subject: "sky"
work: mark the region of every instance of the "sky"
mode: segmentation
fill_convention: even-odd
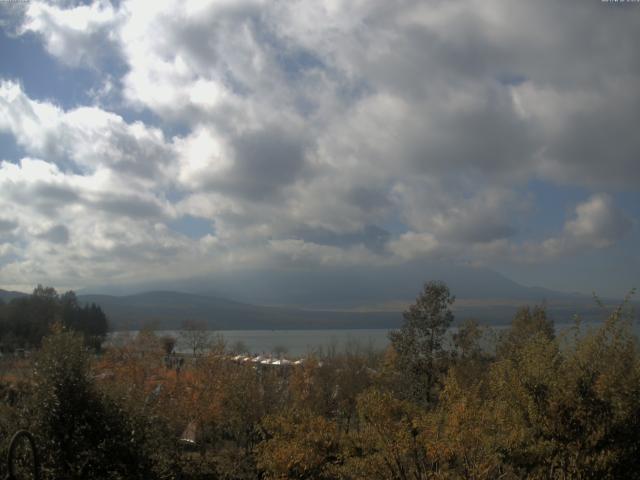
[[[640,3],[593,0],[541,1],[485,0],[195,0],[45,1],[0,1],[0,288],[28,290],[38,283],[76,289],[144,285],[159,281],[178,287],[191,279],[215,279],[268,272],[320,273],[330,283],[349,269],[364,269],[371,275],[434,264],[493,270],[524,285],[616,296],[640,285]]]

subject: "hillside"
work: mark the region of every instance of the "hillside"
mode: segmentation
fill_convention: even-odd
[[[94,302],[101,306],[109,318],[113,329],[137,329],[146,324],[152,324],[158,328],[167,329],[179,329],[184,320],[197,320],[206,322],[212,329],[306,329],[339,328],[390,328],[399,325],[400,315],[396,312],[360,312],[318,311],[287,308],[257,306],[214,297],[170,291],[157,291],[125,296],[95,295],[79,295],[80,302],[89,303]]]
[[[0,298],[3,302],[7,303],[13,299],[16,298],[27,295],[26,293],[21,292],[11,291],[0,289]]]
[[[118,295],[129,295],[136,292],[161,291],[177,291],[221,298],[230,298],[252,305],[282,305],[304,309],[340,310],[357,308],[397,301],[412,301],[426,280],[440,280],[445,282],[458,299],[505,299],[532,302],[555,300],[591,299],[590,295],[573,294],[540,287],[525,286],[490,268],[455,264],[444,262],[430,262],[418,261],[397,265],[391,265],[381,268],[361,266],[305,271],[292,269],[286,270],[249,270],[221,275],[169,281],[148,282],[132,285],[104,285],[78,294],[95,293]]]
[[[336,305],[325,307],[308,308],[288,306],[267,306],[230,300],[217,295],[187,293],[170,290],[154,290],[131,295],[120,295],[88,294],[78,296],[79,301],[84,304],[93,303],[100,305],[108,317],[112,330],[137,329],[149,324],[161,329],[179,329],[185,320],[196,320],[204,322],[212,329],[227,330],[277,329],[330,329],[395,328],[403,322],[401,312],[410,304],[412,300],[372,303],[364,307],[357,307]],[[558,323],[568,323],[578,313],[584,321],[600,321],[606,315],[589,295],[565,294],[546,289],[523,287],[503,277],[490,278],[486,283],[491,285],[472,297],[471,285],[481,283],[481,277],[470,280],[467,275],[466,282],[453,281],[465,295],[459,295],[453,308],[457,322],[471,317],[486,325],[504,325],[510,322],[517,308],[523,305],[546,304],[550,316]],[[26,293],[0,290],[0,298],[7,302]],[[480,294],[497,295],[501,290],[505,293],[500,297],[484,297]],[[616,305],[616,301],[607,301],[610,306]],[[504,289],[496,288],[500,284]]]
[[[136,329],[149,324],[162,329],[178,329],[184,320],[197,320],[205,322],[211,329],[228,330],[259,329],[324,329],[393,328],[401,325],[403,305],[395,305],[391,308],[364,310],[321,310],[260,306],[243,303],[217,297],[169,291],[154,291],[125,296],[95,295],[80,295],[79,300],[86,303],[94,302],[100,305],[108,316],[113,329]],[[483,299],[479,300],[459,299],[453,308],[458,322],[471,317],[487,325],[508,325],[518,307],[528,304],[535,304],[541,302],[522,300],[518,301]],[[574,315],[578,314],[586,321],[599,321],[603,319],[603,312],[590,297],[583,297],[549,300],[546,304],[550,317],[559,323],[571,322]]]

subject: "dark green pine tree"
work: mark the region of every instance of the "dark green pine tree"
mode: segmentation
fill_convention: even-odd
[[[441,361],[444,353],[443,346],[444,335],[451,324],[454,317],[450,307],[456,298],[451,294],[447,285],[442,282],[431,281],[425,284],[423,290],[412,305],[403,313],[404,323],[400,330],[390,332],[389,337],[393,347],[398,356],[398,365],[402,372],[404,380],[402,389],[405,395],[415,401],[422,403],[430,403],[433,398],[434,388],[438,380]]]

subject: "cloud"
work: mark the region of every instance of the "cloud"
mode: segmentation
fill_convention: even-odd
[[[16,229],[18,225],[18,223],[14,221],[5,219],[0,219],[0,233],[9,233]]]
[[[89,5],[80,5],[67,8],[53,4],[49,4],[42,2],[30,2],[24,14],[24,21],[21,29],[21,33],[33,32],[41,36],[47,51],[64,63],[71,66],[88,65],[97,67],[100,61],[104,60],[114,47],[113,42],[116,38],[114,30],[117,26],[117,11],[110,2],[100,0]]]
[[[576,208],[576,217],[565,224],[565,233],[577,243],[598,248],[610,246],[621,239],[631,231],[632,223],[628,216],[617,207],[610,196],[605,194],[594,194],[586,202],[579,204]]]
[[[437,239],[432,234],[426,233],[407,232],[396,239],[389,242],[389,249],[396,255],[403,259],[408,260],[421,257],[430,256],[438,249],[439,245]]]
[[[388,242],[392,236],[387,230],[374,225],[368,225],[361,230],[351,233],[340,234],[332,231],[320,228],[302,228],[294,233],[295,237],[307,242],[323,245],[338,247],[350,247],[358,245],[364,246],[371,252],[378,254],[383,254]]]
[[[0,218],[0,243],[6,251],[3,255],[7,253],[12,243],[16,241],[16,237],[15,233],[19,225],[17,221],[12,220],[8,219]]]
[[[441,242],[463,244],[483,243],[514,236],[516,232],[513,219],[513,215],[526,213],[529,208],[528,200],[505,188],[485,188],[479,192],[471,191],[458,183],[441,181],[419,182],[409,180],[395,185],[393,197],[399,211],[403,212],[406,217],[405,221],[413,230],[430,232],[436,236]]]
[[[149,263],[153,263],[188,245],[177,234],[155,227],[171,216],[171,210],[147,193],[125,193],[126,189],[110,176],[101,174],[85,175],[64,172],[55,165],[38,159],[24,158],[17,164],[0,162],[0,208],[21,221],[8,220],[9,235],[2,239],[13,247],[14,258],[0,260],[0,276],[4,279],[12,279],[16,285],[28,285],[34,280],[70,286],[94,281],[98,278],[132,277],[149,274]]]
[[[292,183],[300,176],[305,165],[305,139],[302,132],[286,132],[277,127],[273,127],[244,133],[234,140],[235,162],[231,174],[227,181],[231,184],[227,187],[231,195],[240,195],[259,200],[264,200],[276,194],[283,188]]]
[[[0,167],[0,203],[8,210],[17,205],[21,225],[12,230],[12,246],[23,242],[23,259],[4,267],[3,275],[37,279],[36,259],[58,278],[130,278],[158,274],[170,255],[174,275],[258,265],[295,266],[399,263],[418,258],[463,258],[472,263],[535,261],[612,246],[630,232],[631,220],[613,202],[617,190],[637,191],[640,180],[637,166],[640,60],[634,47],[640,20],[622,8],[580,1],[519,3],[496,0],[368,2],[326,1],[164,1],[123,0],[117,3],[29,2],[19,32],[38,35],[47,51],[70,69],[91,67],[102,75],[88,93],[98,104],[62,108],[53,100],[33,99],[18,82],[0,82],[0,131],[9,133],[26,153]],[[592,195],[560,230],[536,241],[523,228],[532,210],[528,185],[533,181],[578,186]],[[216,227],[211,234],[195,240],[171,228],[173,221],[192,215]],[[68,257],[44,237],[37,225],[64,226],[78,259]]]
[[[232,197],[237,197],[254,201],[263,201],[272,200],[280,193],[282,189],[296,181],[304,172],[307,166],[305,159],[307,141],[302,131],[287,131],[278,126],[264,126],[257,130],[250,130],[231,135],[224,140],[214,131],[201,126],[185,139],[176,139],[177,150],[181,152],[181,160],[179,177],[187,188],[217,191]]]
[[[63,245],[69,243],[69,230],[63,225],[55,225],[44,232],[38,235],[38,237],[52,243],[57,244],[61,244]]]
[[[285,239],[281,240],[273,240],[269,242],[270,248],[275,255],[275,259],[276,265],[283,266],[309,267],[320,266],[325,266],[342,267],[350,265],[356,265],[381,263],[381,259],[374,254],[363,245],[357,245],[346,248],[342,248],[334,246],[318,244],[297,239]]]
[[[382,2],[265,2],[254,0],[236,2],[121,2],[117,8],[101,2],[67,8],[32,2],[24,27],[41,33],[47,45],[67,31],[90,32],[69,42],[60,40],[50,52],[63,61],[83,51],[77,62],[89,61],[99,54],[89,47],[113,42],[127,70],[121,79],[124,96],[132,106],[149,109],[167,119],[177,119],[189,125],[209,124],[232,145],[248,131],[259,132],[267,125],[301,123],[318,138],[319,160],[333,164],[340,159],[389,167],[390,159],[401,173],[423,172],[437,177],[451,171],[476,176],[487,182],[510,182],[539,174],[550,181],[601,187],[632,186],[636,169],[632,168],[638,146],[633,127],[638,98],[635,88],[640,66],[632,47],[638,19],[603,5],[585,5],[578,2],[550,2],[514,6],[503,0],[457,2],[454,6],[435,2],[403,1],[392,6]],[[572,68],[566,68],[566,58],[572,58]]]
[[[562,231],[557,235],[537,241],[526,240],[522,243],[515,242],[510,239],[515,233],[512,227],[495,220],[495,215],[501,210],[475,202],[469,202],[466,209],[452,206],[452,214],[447,217],[434,216],[435,227],[431,230],[437,233],[411,231],[389,241],[388,248],[394,255],[407,260],[420,258],[463,259],[477,265],[484,265],[495,260],[507,260],[514,263],[539,263],[574,255],[585,250],[600,249],[613,246],[630,234],[633,226],[632,219],[617,206],[610,195],[598,192],[576,206],[572,217],[565,222]],[[494,194],[493,199],[497,201],[500,197]],[[519,208],[527,208],[525,203]]]
[[[123,183],[134,179],[140,182],[161,178],[173,154],[171,145],[167,143],[161,130],[147,126],[140,122],[127,123],[121,116],[95,107],[80,107],[66,111],[51,103],[33,100],[26,95],[19,84],[3,80],[0,84],[0,131],[10,132],[27,153],[68,168],[84,170],[90,173],[100,169],[107,169],[121,176]]]
[[[524,261],[534,262],[546,259],[551,259],[574,254],[589,249],[600,249],[613,246],[631,232],[633,224],[631,219],[616,205],[610,195],[599,193],[593,195],[575,207],[575,216],[565,222],[562,233],[558,236],[549,237],[538,244],[529,242],[519,249],[513,251],[514,255]]]
[[[589,186],[593,188],[634,188],[640,181],[640,174],[637,167],[637,153],[640,149],[640,141],[634,131],[634,126],[640,106],[640,97],[633,92],[638,76],[637,71],[635,75],[624,74],[604,81],[602,85],[562,89],[552,86],[539,86],[528,82],[513,89],[514,98],[522,114],[538,131],[540,138],[535,166],[541,176],[557,183]]]

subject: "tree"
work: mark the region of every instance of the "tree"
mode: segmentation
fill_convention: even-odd
[[[483,331],[477,321],[472,319],[464,321],[464,322],[452,336],[453,343],[456,348],[457,354],[464,358],[472,357],[478,355],[481,351],[480,340],[483,335]]]
[[[269,439],[258,446],[257,451],[258,465],[264,472],[264,479],[332,479],[336,477],[331,468],[339,461],[339,445],[336,424],[321,416],[316,415],[306,410],[301,411],[291,411],[286,414],[266,417],[263,422],[263,427],[268,434]]]
[[[164,351],[166,355],[171,355],[174,351],[176,345],[177,339],[174,337],[170,335],[164,335],[160,337],[160,341],[162,345]]]
[[[423,290],[414,303],[403,314],[405,322],[399,331],[390,332],[389,336],[392,346],[397,352],[398,365],[404,373],[406,394],[414,400],[430,403],[437,378],[436,368],[443,353],[443,338],[454,317],[450,309],[455,299],[451,294],[445,283],[432,281],[425,284]]]
[[[60,296],[60,300],[61,320],[65,328],[84,334],[85,344],[96,351],[99,351],[108,331],[108,321],[106,316],[100,307],[94,303],[89,304],[81,307],[76,295],[74,291],[69,291]]]
[[[397,480],[443,478],[453,478],[439,475],[438,467],[443,453],[439,447],[439,435],[437,422],[433,421],[429,414],[413,403],[397,398],[389,392],[373,388],[360,394],[357,398],[358,428],[350,431],[344,444],[341,457],[343,461],[337,468],[340,474],[337,478],[385,480]]]
[[[182,324],[180,335],[183,342],[192,352],[194,357],[205,352],[209,347],[211,343],[211,335],[209,330],[207,330],[207,325],[203,322],[192,320],[185,320]]]
[[[621,317],[621,309],[617,309],[599,328],[589,332],[576,332],[576,343],[562,344],[560,340],[539,330],[517,344],[503,357],[498,359],[490,368],[490,395],[493,399],[487,408],[495,413],[496,420],[485,425],[501,425],[499,452],[504,452],[504,460],[528,478],[640,478],[640,354],[637,341],[632,332],[631,321]]]
[[[511,328],[504,332],[497,347],[497,353],[499,357],[505,357],[511,355],[528,342],[535,336],[540,336],[548,340],[553,340],[555,336],[554,323],[548,317],[544,306],[536,306],[532,309],[528,306],[524,306],[517,311],[512,321]]]
[[[59,325],[68,330],[72,330],[83,334],[86,345],[98,350],[105,338],[108,330],[108,323],[106,315],[98,305],[92,304],[81,307],[73,290],[59,296],[54,288],[38,285],[30,296],[14,298],[4,309],[4,319],[1,326],[0,334],[13,338],[13,342],[20,346],[37,346],[41,344],[42,338],[51,332],[54,325]]]
[[[249,349],[247,345],[241,340],[236,340],[238,341],[235,341],[230,349],[230,352],[237,354],[245,354],[249,353]]]
[[[461,387],[466,390],[472,390],[483,377],[490,365],[493,356],[483,349],[483,344],[488,344],[486,337],[488,331],[484,328],[480,326],[476,320],[468,319],[463,322],[452,336],[454,351],[451,360],[448,375],[455,377],[455,381],[459,383]]]
[[[49,333],[52,325],[60,319],[59,298],[54,288],[38,285],[30,296],[14,298],[9,304],[7,314],[7,330],[15,336],[18,344],[22,346],[39,346],[43,337]]]
[[[0,300],[0,338],[4,337],[8,330],[6,315],[7,315],[7,307],[3,299],[1,297]]]
[[[34,367],[34,383],[35,389],[28,417],[32,423],[31,427],[36,435],[43,461],[45,478],[153,478],[150,473],[151,463],[142,453],[141,441],[134,436],[135,430],[131,419],[124,415],[120,407],[102,395],[96,388],[90,369],[89,358],[84,348],[82,337],[72,333],[60,333],[44,338],[42,351],[38,354]]]

